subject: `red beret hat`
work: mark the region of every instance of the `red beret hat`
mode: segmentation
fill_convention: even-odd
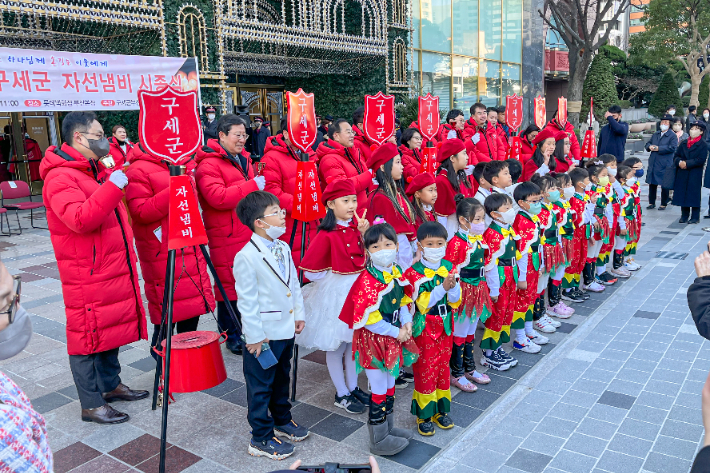
[[[559,130],[555,135],[555,141],[558,141],[563,140],[569,136],[567,132],[563,130]]]
[[[453,138],[443,142],[437,152],[437,161],[442,162],[460,152],[465,150],[464,142],[457,138]]]
[[[547,139],[551,138],[557,140],[556,136],[557,132],[552,130],[549,128],[545,128],[537,134],[537,135],[533,141],[532,145],[536,145]]]
[[[411,197],[418,191],[435,183],[434,177],[431,173],[425,172],[418,175],[411,179],[406,189],[406,194]]]
[[[373,151],[367,163],[369,169],[376,171],[381,166],[385,164],[397,156],[399,152],[396,145],[392,143],[386,142]]]
[[[354,184],[350,179],[337,179],[327,184],[327,185],[322,195],[322,200],[325,205],[327,202],[342,197],[357,194]]]

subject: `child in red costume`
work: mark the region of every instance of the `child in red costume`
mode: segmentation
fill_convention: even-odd
[[[406,193],[410,200],[416,214],[415,223],[415,231],[423,223],[427,221],[436,221],[436,217],[434,213],[434,206],[438,196],[437,186],[433,175],[429,173],[422,173],[410,180],[406,190]]]
[[[410,202],[405,197],[402,160],[395,144],[385,143],[373,151],[368,162],[368,166],[372,171],[378,184],[377,188],[370,194],[367,207],[369,219],[371,223],[380,216],[396,230],[398,241],[398,250],[397,263],[405,270],[412,265],[414,254],[411,243],[415,238],[414,228],[415,212]]]
[[[495,193],[486,198],[485,203],[486,214],[493,220],[483,235],[484,242],[489,248],[485,269],[486,280],[493,304],[493,314],[485,323],[485,329],[481,343],[483,354],[481,364],[495,370],[504,371],[517,364],[517,360],[504,351],[501,345],[510,341],[510,327],[514,314],[518,276],[518,261],[521,257],[516,248],[517,235],[511,226],[517,216],[511,199],[507,194]]]
[[[460,193],[465,197],[474,197],[476,190],[468,178],[473,172],[474,166],[468,165],[468,158],[462,141],[456,139],[445,141],[439,149],[437,155],[437,159],[440,164],[435,177],[438,195],[434,208],[438,220],[447,230],[449,240],[458,229],[458,222],[456,218],[456,207],[455,196]]]
[[[550,275],[550,280],[548,284],[548,295],[549,307],[546,314],[553,317],[563,319],[569,318],[575,311],[562,301],[562,281],[567,269],[570,265],[573,258],[574,213],[568,200],[573,196],[575,191],[568,174],[556,174],[555,183],[558,191],[549,197],[557,225],[557,238],[561,246],[562,262],[554,273]],[[552,319],[556,329],[560,326],[556,320]]]
[[[296,343],[307,348],[325,351],[328,370],[336,390],[334,405],[349,413],[357,414],[364,412],[369,402],[367,394],[358,387],[355,363],[351,356],[353,331],[346,324],[337,319],[345,302],[345,297],[360,273],[365,269],[366,259],[362,236],[369,226],[369,221],[357,214],[358,205],[355,186],[351,180],[341,179],[328,184],[322,197],[328,212],[319,226],[319,231],[306,252],[300,266],[306,276],[312,283],[303,287],[304,309],[307,322],[306,327],[296,338]]]
[[[405,272],[405,277],[412,286],[414,304],[412,334],[419,350],[419,358],[413,366],[415,387],[410,411],[417,417],[418,432],[424,436],[435,435],[435,425],[444,430],[453,428],[454,424],[449,415],[451,404],[449,360],[451,356],[453,327],[453,315],[451,309],[459,306],[461,294],[460,287],[455,278],[451,262],[445,260],[447,231],[439,222],[426,222],[420,226],[417,235],[419,249],[422,251],[422,258]]]
[[[638,271],[642,266],[635,262],[633,256],[635,255],[637,245],[642,229],[642,211],[640,195],[640,186],[639,179],[643,176],[644,172],[643,164],[639,158],[632,157],[624,160],[622,164],[631,168],[634,172],[633,176],[627,182],[627,184],[634,194],[634,200],[636,205],[635,220],[635,225],[637,229],[635,237],[629,240],[624,250],[624,254],[625,260],[624,267],[630,271]]]
[[[353,355],[358,371],[365,371],[371,387],[368,427],[371,453],[381,455],[394,455],[408,446],[412,433],[408,431],[394,427],[394,403],[395,381],[403,365],[410,365],[418,358],[418,349],[412,338],[412,317],[408,304],[412,302],[412,287],[409,281],[403,277],[401,270],[395,263],[397,252],[397,238],[393,227],[386,223],[373,225],[363,236],[370,259],[367,269],[360,274],[348,294],[339,319],[353,329]]]
[[[604,252],[610,249],[608,244],[611,238],[611,227],[613,220],[613,209],[612,205],[613,193],[610,183],[608,171],[601,159],[596,158],[587,163],[587,168],[592,186],[588,192],[597,196],[596,206],[594,212],[593,232],[588,244],[587,259],[587,265],[583,274],[584,278],[585,289],[594,292],[602,292],[606,285],[613,285],[618,280],[604,271],[610,252]]]
[[[464,392],[475,392],[478,388],[472,383],[485,384],[490,383],[490,378],[476,370],[474,355],[475,332],[480,319],[483,324],[491,316],[492,306],[484,270],[487,246],[483,241],[482,234],[486,228],[484,206],[475,199],[457,196],[457,216],[459,220],[459,230],[448,243],[445,259],[451,262],[461,278],[462,301],[458,308],[454,312],[453,348],[450,363],[452,384]]]

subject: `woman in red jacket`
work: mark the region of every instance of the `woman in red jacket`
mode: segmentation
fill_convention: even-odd
[[[358,149],[354,145],[354,135],[351,125],[344,119],[337,119],[329,128],[329,139],[318,147],[317,152],[319,163],[319,174],[321,185],[323,189],[332,181],[339,179],[348,179],[352,181],[357,193],[358,209],[359,216],[367,207],[367,197],[368,191],[372,185],[372,175],[364,159]]]
[[[240,221],[236,214],[236,207],[243,197],[251,192],[265,189],[265,178],[261,176],[254,177],[254,170],[248,153],[243,149],[247,138],[245,121],[233,114],[222,115],[218,121],[218,139],[207,140],[207,145],[197,151],[197,164],[195,175],[199,199],[210,247],[210,255],[217,273],[230,301],[223,301],[219,291],[214,290],[218,304],[218,319],[221,329],[227,331],[228,339],[226,343],[228,349],[236,354],[241,354],[240,330],[229,317],[226,304],[230,303],[238,316],[236,300],[235,280],[233,274],[234,257],[247,244],[252,234],[251,230]]]
[[[545,128],[543,131],[539,132],[533,142],[536,147],[532,157],[526,161],[523,167],[522,181],[529,181],[534,174],[544,175],[555,170],[557,162],[552,156],[555,150],[556,136],[558,132]]]
[[[128,157],[133,148],[133,144],[127,139],[127,133],[124,126],[120,125],[115,125],[112,129],[112,137],[108,139],[111,144],[110,153],[114,160],[116,169],[122,169],[125,164],[128,163]]]
[[[437,153],[437,159],[440,163],[435,180],[437,188],[437,197],[434,208],[438,221],[447,228],[449,239],[453,236],[458,229],[459,224],[456,215],[456,203],[455,198],[458,193],[468,197],[473,197],[476,191],[469,178],[473,171],[473,166],[468,165],[468,157],[463,143],[459,140],[448,140],[442,144]]]
[[[130,156],[130,165],[126,172],[129,182],[126,188],[126,197],[129,210],[132,217],[132,226],[141,267],[151,323],[155,324],[151,346],[157,346],[162,313],[162,308],[168,252],[167,240],[168,230],[169,186],[169,171],[167,162],[144,151],[138,143]],[[195,246],[186,248],[176,255],[176,277],[182,273],[174,292],[173,313],[173,322],[177,324],[177,333],[196,331],[200,315],[213,311],[215,306],[211,285],[204,258],[200,250]]]
[[[264,156],[261,161],[264,165],[263,174],[266,180],[265,190],[274,194],[279,200],[281,208],[286,210],[286,232],[280,239],[291,246],[295,266],[299,266],[304,249],[301,248],[302,234],[302,222],[295,225],[291,215],[296,184],[298,162],[301,160],[300,151],[291,144],[287,130],[287,121],[285,117],[281,122],[281,129],[283,133],[267,138]],[[318,230],[318,221],[306,222],[306,229],[305,250],[309,247]],[[315,153],[309,150],[309,160],[315,162],[317,159]]]
[[[541,131],[538,126],[534,124],[530,124],[524,131],[521,137],[521,162],[524,163],[531,158],[534,152],[534,148],[533,141],[537,135]]]
[[[415,177],[420,173],[422,158],[422,151],[421,151],[423,140],[419,131],[414,128],[409,128],[404,130],[401,137],[401,145],[398,147],[402,157],[402,164],[404,168],[404,176],[405,180],[411,179]]]

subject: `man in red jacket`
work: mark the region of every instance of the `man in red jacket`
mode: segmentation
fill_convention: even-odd
[[[107,403],[118,400],[133,401],[146,398],[149,391],[135,391],[122,384],[119,375],[121,369],[118,358],[119,347],[147,337],[147,329],[138,280],[132,233],[122,201],[124,188],[129,181],[121,169],[115,170],[104,183],[97,180],[99,170],[97,159],[109,153],[109,143],[93,112],[70,112],[62,121],[62,134],[65,141],[61,149],[53,146],[48,149],[39,169],[44,180],[43,198],[47,208],[48,226],[58,265],[66,310],[67,347],[70,365],[82,409],[81,416],[83,421],[109,424],[126,422],[130,415],[115,410]]]
[[[339,179],[350,179],[353,183],[357,192],[358,214],[362,213],[367,207],[367,196],[369,188],[373,185],[372,180],[372,174],[367,165],[365,160],[354,143],[354,132],[346,120],[341,118],[336,120],[329,128],[329,139],[320,145],[317,151],[319,162],[319,176],[323,190],[329,182]]]
[[[198,150],[196,154],[197,165],[195,175],[203,218],[209,242],[210,254],[218,276],[230,301],[223,301],[221,293],[216,287],[214,292],[218,305],[218,321],[221,329],[227,332],[227,348],[235,354],[242,354],[241,332],[228,313],[226,303],[230,303],[238,317],[237,300],[233,271],[234,257],[250,240],[252,233],[250,229],[241,223],[236,214],[236,207],[243,197],[256,190],[263,190],[265,186],[265,177],[255,176],[249,153],[243,150],[247,139],[246,122],[234,114],[227,114],[219,118],[217,127],[219,139],[208,139],[206,146]]]
[[[302,234],[302,222],[295,225],[291,215],[296,184],[298,162],[301,160],[300,151],[291,144],[287,129],[287,118],[282,118],[281,123],[282,134],[278,134],[267,139],[265,148],[266,152],[261,161],[264,165],[263,174],[266,180],[265,190],[276,195],[279,200],[281,208],[286,210],[286,233],[279,239],[289,244],[296,267],[299,266],[303,250],[301,246]],[[317,231],[318,221],[306,222],[306,228],[305,249],[309,246]],[[309,160],[315,162],[317,158],[314,152],[309,152]]]
[[[476,103],[470,107],[471,118],[466,123],[466,141],[470,141],[473,145],[474,149],[474,153],[478,163],[505,159],[505,150],[500,150],[498,135],[494,126],[490,125],[488,121],[488,112],[486,106],[481,103]]]

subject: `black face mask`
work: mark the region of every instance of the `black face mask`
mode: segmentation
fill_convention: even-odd
[[[110,153],[110,143],[106,137],[102,137],[100,140],[86,138],[89,144],[88,148],[99,158],[102,158]]]

